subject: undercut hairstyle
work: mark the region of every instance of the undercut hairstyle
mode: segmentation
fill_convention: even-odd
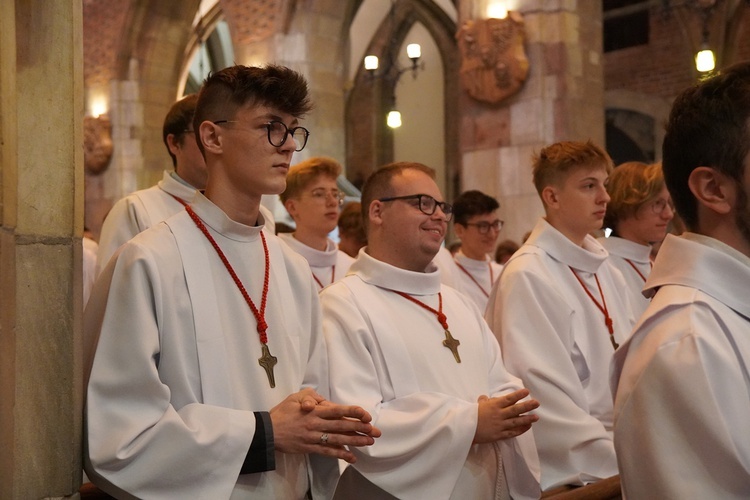
[[[353,238],[354,240],[363,245],[367,243],[367,238],[364,229],[361,206],[360,202],[349,202],[342,208],[337,225],[338,225],[339,235]]]
[[[640,162],[626,162],[616,167],[608,179],[607,191],[611,199],[607,206],[603,227],[612,229],[615,236],[617,236],[617,226],[619,222],[635,216],[637,212],[642,206],[651,201],[661,192],[665,184],[661,163],[647,164]]]
[[[454,223],[465,226],[471,217],[491,213],[499,209],[500,205],[496,199],[478,190],[470,190],[462,193],[452,202]]]
[[[289,199],[298,198],[307,187],[317,179],[322,176],[336,180],[343,170],[342,165],[334,159],[329,157],[314,157],[303,161],[291,167],[288,173],[286,181],[286,188],[284,192],[280,194],[280,198],[283,204]]]
[[[163,125],[163,141],[169,154],[176,170],[177,162],[175,155],[170,151],[167,138],[171,134],[173,135],[177,144],[183,145],[186,135],[193,133],[193,119],[196,107],[198,96],[197,94],[190,94],[175,102],[170,108],[165,118]]]
[[[697,201],[689,188],[688,181],[693,170],[699,166],[710,167],[738,182],[742,181],[745,168],[745,159],[750,149],[750,139],[748,121],[750,117],[750,62],[743,62],[722,70],[719,74],[681,92],[674,101],[667,124],[662,148],[662,162],[665,180],[678,213],[689,230],[695,230],[698,224]]]
[[[549,186],[561,186],[570,173],[581,168],[590,168],[601,167],[605,168],[608,174],[613,170],[613,163],[608,153],[589,140],[585,142],[577,141],[568,141],[558,142],[545,147],[536,155],[532,159],[532,168],[533,182],[540,196],[545,188]]]
[[[205,121],[232,120],[240,108],[249,105],[270,107],[298,118],[302,117],[312,109],[307,82],[301,74],[287,67],[269,64],[265,66],[246,66],[238,65],[229,67],[209,75],[203,84],[199,93],[193,124],[199,147],[204,153],[199,134],[199,125]]]
[[[414,162],[395,162],[383,166],[376,170],[368,177],[363,186],[361,196],[363,225],[367,234],[369,227],[369,208],[373,201],[381,198],[393,196],[392,179],[407,170],[416,170],[427,174],[430,178],[435,179],[435,170],[423,164]]]

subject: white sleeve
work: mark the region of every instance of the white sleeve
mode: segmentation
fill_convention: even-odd
[[[541,403],[536,412],[540,418],[533,428],[542,468],[542,489],[565,484],[579,484],[605,478],[617,474],[617,465],[612,435],[599,420],[590,414],[583,383],[591,374],[582,355],[572,358],[575,348],[572,332],[572,312],[563,298],[550,286],[545,277],[528,271],[511,271],[506,268],[498,285],[493,290],[486,314],[487,321],[500,342],[504,362],[508,370],[521,378],[533,397]]]
[[[183,300],[171,293],[174,280],[161,281],[158,273],[170,264],[160,260],[133,242],[124,247],[99,280],[100,296],[88,304],[84,320],[86,333],[99,340],[87,389],[86,412],[86,471],[96,484],[110,484],[104,490],[123,489],[140,498],[229,498],[256,431],[253,412],[191,402],[178,409],[172,404],[169,386],[162,382],[158,369],[160,352],[160,328],[168,308],[182,308],[177,316],[192,317]],[[109,291],[100,289],[110,282]]]
[[[119,247],[147,228],[151,226],[152,222],[149,218],[146,210],[139,198],[135,196],[128,196],[115,203],[103,222],[99,240],[99,249],[97,255],[96,274],[99,275]]]
[[[722,329],[727,327],[709,308],[693,305],[687,314],[663,316],[657,324],[635,334],[645,339],[641,347],[628,351],[615,399],[615,444],[621,467],[621,485],[628,498],[709,498],[738,499],[747,498],[750,481],[750,440],[747,433],[747,419],[750,414],[747,368],[729,334]],[[663,342],[658,340],[664,333],[670,339]]]

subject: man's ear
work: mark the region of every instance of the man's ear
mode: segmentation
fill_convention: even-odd
[[[373,200],[370,204],[368,211],[369,222],[370,224],[381,225],[382,223],[382,215],[384,204],[378,200]]]
[[[169,150],[173,155],[177,156],[178,153],[181,147],[176,138],[178,137],[174,134],[168,134],[166,138],[167,145]]]
[[[729,213],[735,205],[737,194],[736,180],[735,181],[712,167],[701,166],[694,169],[691,173],[688,180],[688,186],[692,193],[696,198],[698,203],[703,206],[712,211],[722,215]]]
[[[547,207],[557,208],[559,201],[558,193],[555,187],[550,185],[542,189],[541,196],[542,200]]]
[[[205,151],[215,154],[220,154],[224,151],[222,145],[223,139],[223,131],[221,127],[209,121],[203,121],[199,127],[199,135]]]
[[[284,204],[285,208],[292,218],[296,222],[297,218],[298,210],[297,204],[295,199],[290,198],[289,197]]]
[[[467,229],[465,226],[459,223],[455,222],[454,225],[454,231],[459,240],[463,240],[463,237]]]

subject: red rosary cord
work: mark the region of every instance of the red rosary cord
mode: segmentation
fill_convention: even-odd
[[[323,290],[324,286],[320,280],[316,277],[314,273],[312,273],[313,278],[320,287]],[[332,265],[331,279],[330,283],[333,283],[335,280],[335,265]]]
[[[257,330],[262,344],[267,344],[268,340],[267,333],[268,326],[265,320],[265,312],[269,287],[270,263],[269,253],[265,237],[262,231],[260,233],[265,259],[265,268],[263,289],[260,310],[256,306],[250,297],[241,281],[237,275],[223,252],[209,232],[207,228],[200,218],[192,209],[189,205],[185,205],[186,210],[196,225],[203,233],[212,245],[240,291],[243,297],[253,313],[257,322]]]
[[[395,293],[403,297],[412,302],[429,311],[436,315],[439,322],[445,331],[449,330],[447,321],[447,317],[443,314],[442,309],[442,295],[440,292],[438,293],[439,303],[439,309],[437,310],[433,308],[421,301],[401,291],[391,290]]]
[[[624,259],[635,271],[643,280],[645,283],[647,279],[643,274],[642,274],[633,262],[629,259]],[[650,265],[653,267],[653,264]]]
[[[594,273],[595,280],[600,294],[602,298],[601,304],[592,294],[585,285],[573,268],[569,266],[570,269],[588,296],[603,314],[605,318],[605,323],[611,336],[614,333],[612,320],[608,312],[606,301],[601,288],[598,276]]]
[[[479,288],[486,297],[489,297],[489,294],[473,276],[469,271],[456,260],[455,262],[459,269],[467,275]],[[488,262],[489,271],[490,275],[490,286],[492,286],[494,279],[494,275],[491,264]]]

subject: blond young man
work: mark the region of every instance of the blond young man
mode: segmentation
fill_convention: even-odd
[[[539,421],[535,426],[535,436],[541,464],[542,490],[562,485],[580,485],[617,475],[618,471],[612,436],[612,399],[608,383],[609,365],[615,350],[629,336],[633,321],[627,299],[622,293],[625,287],[623,276],[607,263],[608,253],[590,233],[601,228],[609,198],[605,186],[613,165],[607,153],[591,142],[559,142],[543,148],[533,160],[533,180],[546,211],[524,244],[507,263],[490,297],[486,317],[501,345],[504,360],[510,371],[519,377],[540,402]]]
[[[293,166],[287,177],[287,186],[280,198],[296,225],[295,232],[280,234],[280,238],[294,250],[305,258],[310,266],[313,277],[319,289],[321,289],[346,275],[353,258],[339,250],[337,246],[327,235],[336,228],[345,195],[338,187],[336,180],[342,171],[342,167],[336,160],[326,157],[314,157]]]
[[[652,244],[661,242],[667,234],[669,224],[674,216],[671,198],[667,190],[660,163],[648,164],[637,162],[628,162],[617,167],[610,176],[607,189],[611,199],[607,206],[603,227],[613,230],[609,237],[602,237],[598,240],[610,254],[610,261],[623,275],[628,285],[628,291],[634,315],[637,319],[646,308],[650,300],[642,295],[642,291],[652,266],[651,260]]]

